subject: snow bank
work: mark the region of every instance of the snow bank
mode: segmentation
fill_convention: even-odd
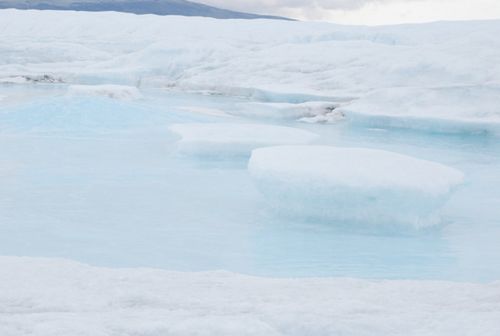
[[[500,119],[500,95],[483,92],[497,90],[500,79],[500,40],[498,36],[500,21],[449,22],[381,27],[342,26],[328,23],[232,20],[223,21],[206,18],[162,17],[151,15],[139,16],[121,13],[102,13],[0,10],[0,30],[3,36],[0,51],[0,79],[23,79],[45,76],[69,83],[110,83],[142,87],[164,87],[186,90],[210,91],[221,94],[240,95],[267,102],[302,103],[321,97],[337,103],[336,97],[358,98],[370,108],[352,107],[352,112],[380,114],[395,110],[397,102],[403,102],[404,107],[395,112],[401,117],[408,116],[424,118],[431,124],[436,114],[447,121],[459,120],[463,123],[474,123],[478,129]],[[398,92],[396,100],[367,98],[374,90],[393,92],[393,88],[409,88]],[[478,88],[477,95],[454,93],[459,88]],[[325,122],[332,118],[309,116],[307,121]],[[412,122],[400,123],[402,127],[412,126]],[[431,98],[439,91],[439,97]]]
[[[258,124],[244,124],[228,123],[206,124],[195,123],[193,124],[176,124],[171,126],[170,130],[181,137],[178,143],[178,153],[189,155],[214,156],[247,156],[254,148],[277,145],[292,145],[307,144],[315,140],[318,136],[313,133],[303,130],[288,127]]]
[[[365,222],[384,225],[400,222],[413,224],[416,228],[436,224],[433,215],[444,204],[455,187],[462,183],[463,174],[455,169],[439,164],[385,151],[360,148],[339,148],[324,146],[282,146],[253,150],[249,165],[249,171],[258,187],[273,205],[290,213],[343,221]]]
[[[68,95],[73,96],[101,96],[110,98],[114,99],[127,100],[133,100],[142,98],[140,91],[135,87],[120,85],[112,85],[109,84],[105,85],[73,85],[69,86],[67,91]]]
[[[182,273],[148,269],[109,269],[92,267],[65,260],[0,257],[0,334],[5,336],[104,335],[294,335],[335,335],[370,336],[411,335],[444,336],[468,335],[497,336],[500,329],[500,301],[495,299],[500,295],[500,283],[479,284],[421,281],[374,281],[343,279],[275,279],[251,277],[224,272]]]

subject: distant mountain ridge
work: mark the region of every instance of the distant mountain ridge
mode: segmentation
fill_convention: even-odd
[[[108,11],[124,12],[138,14],[172,15],[195,16],[201,16],[222,19],[267,19],[292,20],[287,18],[275,16],[246,13],[228,10],[188,1],[184,0],[0,0],[0,9],[5,9],[9,8],[20,9],[57,10],[89,11],[93,12]]]

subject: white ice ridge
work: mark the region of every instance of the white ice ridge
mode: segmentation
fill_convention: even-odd
[[[102,85],[70,85],[67,90],[68,95],[75,96],[101,96],[110,98],[114,99],[127,100],[133,100],[142,98],[140,91],[136,87],[121,85],[106,84]]]
[[[321,279],[276,279],[251,277],[225,272],[184,273],[149,269],[110,269],[93,267],[65,260],[0,257],[0,332],[1,336],[108,335],[210,335],[225,336],[242,335],[251,336],[304,335],[393,336],[408,335],[447,336],[468,335],[497,336],[500,329],[500,295],[500,282],[480,284],[428,281],[377,281],[327,278]]]
[[[206,18],[167,17],[106,12],[102,13],[0,10],[0,29],[2,40],[0,51],[0,81],[27,83],[85,83],[89,82],[116,83],[142,87],[171,87],[182,90],[207,90],[218,93],[251,96],[261,101],[296,103],[307,101],[297,97],[359,97],[361,105],[355,107],[356,116],[388,113],[404,127],[421,123],[407,122],[406,115],[422,119],[441,118],[438,130],[448,128],[450,121],[458,120],[462,123],[472,123],[477,128],[500,122],[500,95],[496,94],[500,80],[500,38],[500,20],[465,22],[448,22],[378,27],[345,26],[328,23],[278,21],[274,20],[217,20]],[[399,109],[390,95],[383,99],[367,96],[378,90],[398,91],[396,99],[405,107]],[[338,114],[310,117],[306,121],[336,121]],[[427,122],[426,127],[432,127],[433,122]]]
[[[463,175],[460,171],[440,164],[386,151],[361,148],[339,148],[327,146],[278,146],[253,150],[249,165],[249,171],[257,185],[272,205],[289,213],[335,220],[374,223],[378,224],[407,223],[420,227],[436,224],[435,212],[445,203],[455,187],[462,183]]]
[[[402,88],[380,89],[369,94],[340,109],[350,122],[362,124],[372,127],[396,127],[418,129],[452,133],[488,133],[500,135],[500,109],[498,100],[500,89],[500,85],[479,85],[474,86],[439,87],[433,88]]]
[[[184,124],[173,124],[169,129],[181,137],[178,143],[178,153],[189,155],[214,156],[244,156],[249,155],[252,150],[259,147],[282,145],[299,145],[311,143],[317,138],[316,134],[303,130],[289,127],[259,124],[233,123],[188,123]]]

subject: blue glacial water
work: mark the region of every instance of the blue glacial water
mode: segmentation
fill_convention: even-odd
[[[290,126],[308,129],[321,135],[318,143],[325,144],[385,149],[443,163],[462,170],[466,175],[465,185],[455,193],[443,210],[443,225],[426,231],[403,231],[360,227],[330,222],[319,222],[283,217],[270,210],[250,179],[244,158],[216,160],[175,156],[175,136],[168,132],[168,124],[183,122],[224,122],[227,118],[187,112],[182,106],[198,106],[229,111],[242,101],[234,98],[150,91],[142,101],[128,102],[92,97],[65,97],[64,90],[18,89],[3,87],[2,91],[16,98],[0,104],[0,255],[56,257],[69,258],[95,265],[115,267],[154,267],[183,271],[226,270],[255,275],[282,277],[327,276],[402,279],[442,279],[464,281],[488,281],[500,279],[500,147],[498,137],[464,135],[445,135],[390,129],[358,128],[349,124],[329,125],[309,125],[291,122],[282,122]]]

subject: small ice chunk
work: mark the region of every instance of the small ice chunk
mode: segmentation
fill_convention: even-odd
[[[249,165],[249,171],[256,184],[273,206],[293,214],[332,220],[363,222],[391,225],[396,222],[410,223],[417,227],[429,226],[436,223],[436,212],[447,200],[454,188],[463,182],[463,174],[459,171],[441,164],[386,151],[361,148],[340,148],[325,146],[280,146],[253,150]]]
[[[140,91],[135,87],[129,86],[105,84],[107,85],[73,85],[69,86],[67,91],[68,95],[75,96],[102,96],[114,99],[127,100],[133,100],[142,98]]]
[[[301,145],[310,143],[317,138],[316,134],[303,130],[289,127],[258,124],[216,123],[192,123],[188,124],[174,124],[169,129],[181,137],[178,143],[178,152],[182,154],[205,156],[242,156],[249,155],[252,150],[259,147],[283,145]]]

